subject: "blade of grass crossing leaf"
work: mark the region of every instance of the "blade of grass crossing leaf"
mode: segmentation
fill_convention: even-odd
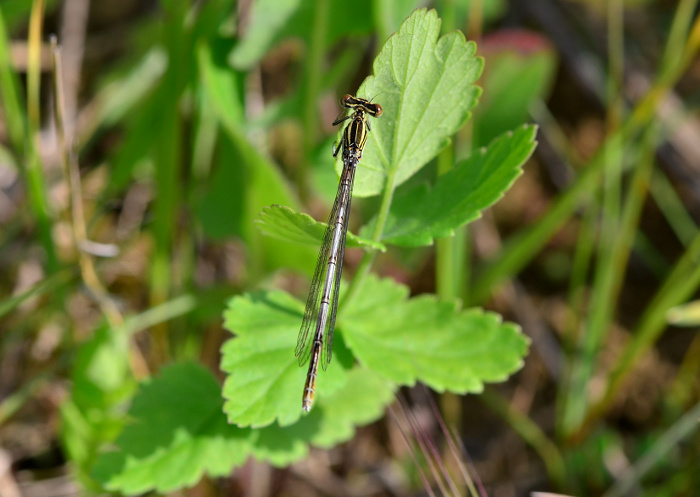
[[[26,147],[24,161],[29,197],[30,206],[37,220],[39,235],[46,254],[48,272],[52,274],[58,269],[58,263],[51,231],[52,224],[50,206],[44,181],[43,169],[38,149],[38,136],[41,124],[39,115],[40,101],[41,52],[42,40],[42,30],[44,11],[44,0],[35,0],[32,7],[29,30],[27,70],[27,102],[28,130],[24,142]]]

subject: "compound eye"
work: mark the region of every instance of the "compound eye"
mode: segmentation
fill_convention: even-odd
[[[355,97],[351,96],[353,95],[347,94],[342,97],[340,102],[341,106],[345,107],[349,107],[349,101],[353,99]]]
[[[383,110],[380,104],[374,104],[375,106],[375,110],[374,117],[378,117],[382,115],[383,114]]]

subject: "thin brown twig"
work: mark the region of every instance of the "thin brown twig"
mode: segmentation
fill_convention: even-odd
[[[78,106],[78,96],[80,88],[83,59],[85,48],[85,40],[90,4],[89,0],[66,0],[63,6],[60,36],[65,55],[62,61],[62,78],[63,90],[62,94],[65,132],[70,143],[74,142],[73,138]]]

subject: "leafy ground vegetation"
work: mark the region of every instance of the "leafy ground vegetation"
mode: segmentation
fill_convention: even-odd
[[[307,0],[112,2],[3,0],[0,9],[0,496],[136,495],[472,495],[507,496],[546,492],[583,496],[700,495],[699,303],[694,302],[700,280],[699,191],[700,127],[696,121],[700,27],[697,1],[445,1],[436,3]],[[293,354],[320,242],[342,165],[331,153],[339,131],[331,126],[345,92],[373,100],[385,109],[373,125],[356,176],[332,362],[319,376],[315,407],[303,416],[300,402],[306,372]]]

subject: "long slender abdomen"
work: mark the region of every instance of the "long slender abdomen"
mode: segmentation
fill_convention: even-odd
[[[322,342],[318,340],[314,340],[310,363],[304,390],[302,401],[302,408],[304,412],[309,412],[314,401],[316,380],[322,347]]]

